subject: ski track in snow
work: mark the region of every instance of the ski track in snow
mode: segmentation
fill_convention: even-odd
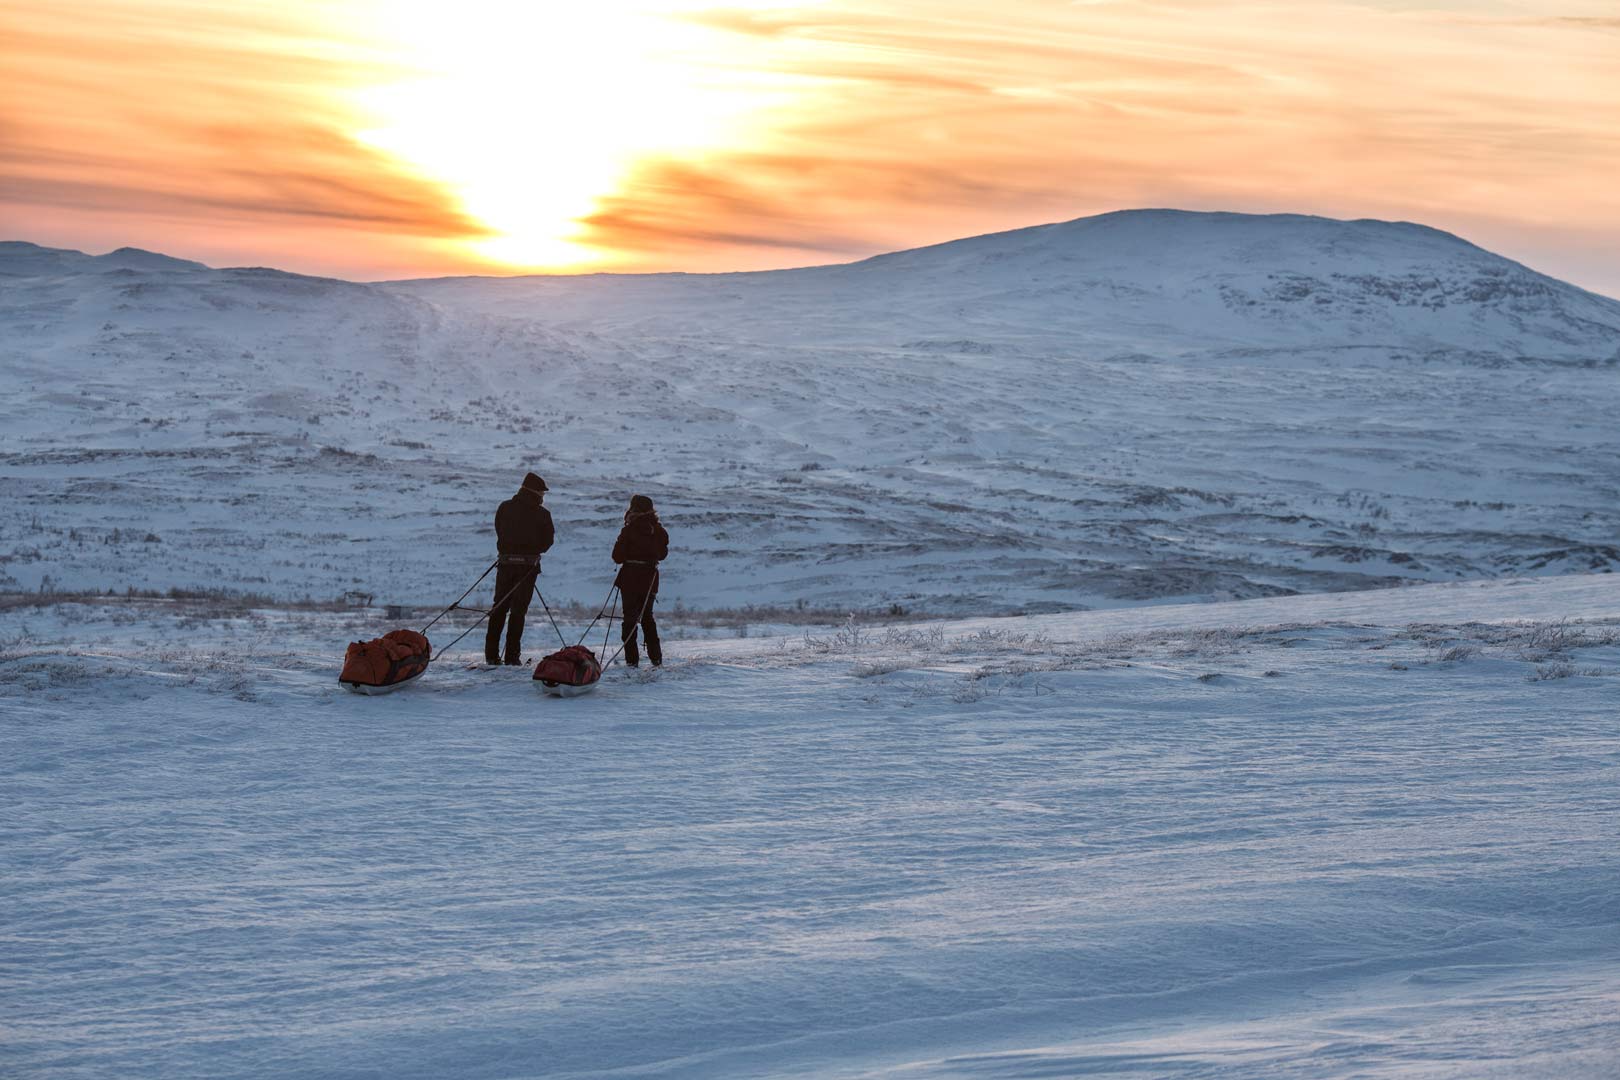
[[[672,628],[662,672],[612,670],[598,693],[564,702],[535,694],[524,670],[466,671],[460,651],[397,695],[362,699],[334,683],[343,641],[382,630],[378,614],[223,613],[155,602],[9,608],[0,621],[0,1073],[21,1077],[1411,1077],[1611,1077],[1620,1054],[1619,748],[1614,729],[1620,679],[1620,578],[1591,575],[992,620],[811,628],[720,640]]]

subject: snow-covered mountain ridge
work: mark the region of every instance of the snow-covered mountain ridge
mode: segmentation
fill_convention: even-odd
[[[26,277],[59,274],[108,272],[118,270],[149,270],[202,271],[210,269],[205,264],[131,247],[123,247],[97,257],[76,250],[49,248],[22,241],[0,241],[0,276]]]
[[[1466,354],[1488,361],[1537,359],[1620,363],[1620,303],[1548,277],[1442,231],[1409,223],[1154,210],[1122,212],[972,238],[875,257],[848,265],[740,274],[562,277],[444,280],[432,296],[465,284],[490,311],[545,311],[547,319],[600,319],[633,306],[637,323],[679,333],[694,302],[727,312],[768,341],[844,333],[869,342],[873,325],[914,326],[919,334],[973,334],[1025,344],[1032,336],[1061,344],[1206,352],[1226,348],[1366,348]],[[750,318],[746,308],[768,299],[768,314]],[[422,292],[424,283],[403,282],[398,286]]]
[[[1439,231],[1403,224],[1141,210],[975,238],[841,266],[745,274],[452,279],[363,285],[258,269],[213,270],[140,252],[98,257],[0,245],[0,588],[224,585],[281,595],[331,596],[350,588],[409,603],[457,593],[488,561],[490,510],[528,467],[548,476],[561,539],[546,568],[552,592],[593,603],[605,588],[614,520],[633,489],[653,495],[677,539],[665,591],[692,606],[803,603],[971,612],[1056,609],[1354,588],[1401,581],[1605,569],[1618,560],[1620,303],[1557,282]]]

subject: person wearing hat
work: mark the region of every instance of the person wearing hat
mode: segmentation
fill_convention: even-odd
[[[540,556],[554,544],[554,526],[548,510],[542,505],[547,486],[542,478],[530,471],[516,495],[500,504],[495,515],[498,556],[495,590],[495,603],[490,613],[485,642],[486,661],[493,666],[502,663],[500,644],[503,623],[507,628],[504,662],[509,665],[521,664],[521,644],[526,616],[540,569]]]
[[[638,494],[631,498],[623,526],[612,551],[612,562],[621,565],[614,582],[620,591],[624,612],[621,629],[626,665],[637,668],[639,659],[636,636],[638,625],[643,633],[648,657],[653,666],[661,666],[662,655],[653,608],[658,586],[658,564],[668,556],[669,535],[659,521],[651,498]]]

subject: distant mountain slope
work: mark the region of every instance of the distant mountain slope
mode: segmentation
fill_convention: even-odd
[[[76,250],[48,248],[22,241],[0,241],[0,275],[25,276],[102,272],[114,270],[179,270],[198,271],[210,269],[204,264],[130,247],[124,247],[100,256],[92,256]]]
[[[1123,212],[971,238],[835,266],[747,274],[475,279],[396,283],[419,295],[459,297],[490,309],[555,322],[618,320],[661,334],[698,331],[697,316],[716,311],[762,341],[801,341],[805,334],[864,342],[888,331],[891,341],[911,338],[1051,345],[1097,350],[1143,348],[1177,351],[1371,349],[1420,355],[1444,353],[1493,361],[1535,359],[1582,363],[1620,361],[1620,302],[1562,283],[1441,231],[1415,224],[1308,217],[1150,210]]]
[[[458,593],[490,557],[490,510],[530,467],[549,478],[560,538],[545,571],[551,592],[594,604],[606,591],[614,526],[631,491],[652,494],[676,538],[664,594],[692,606],[823,605],[981,613],[1233,598],[1501,574],[1605,570],[1620,562],[1619,306],[1421,226],[1150,211],[997,234],[835,267],[753,274],[451,280],[364,285],[262,270],[211,270],[137,253],[111,274],[102,258],[9,244],[0,255],[15,271],[0,284],[0,588],[213,586],[322,597],[353,589],[408,602]]]

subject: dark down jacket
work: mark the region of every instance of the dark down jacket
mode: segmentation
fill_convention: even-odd
[[[623,594],[636,595],[657,594],[656,565],[667,557],[670,537],[653,512],[632,516],[622,528],[612,551],[612,561],[622,566],[614,581]]]
[[[520,490],[518,494],[500,504],[495,515],[498,554],[522,556],[535,561],[552,546],[554,539],[554,527],[550,513],[541,503],[539,496],[528,490]]]

